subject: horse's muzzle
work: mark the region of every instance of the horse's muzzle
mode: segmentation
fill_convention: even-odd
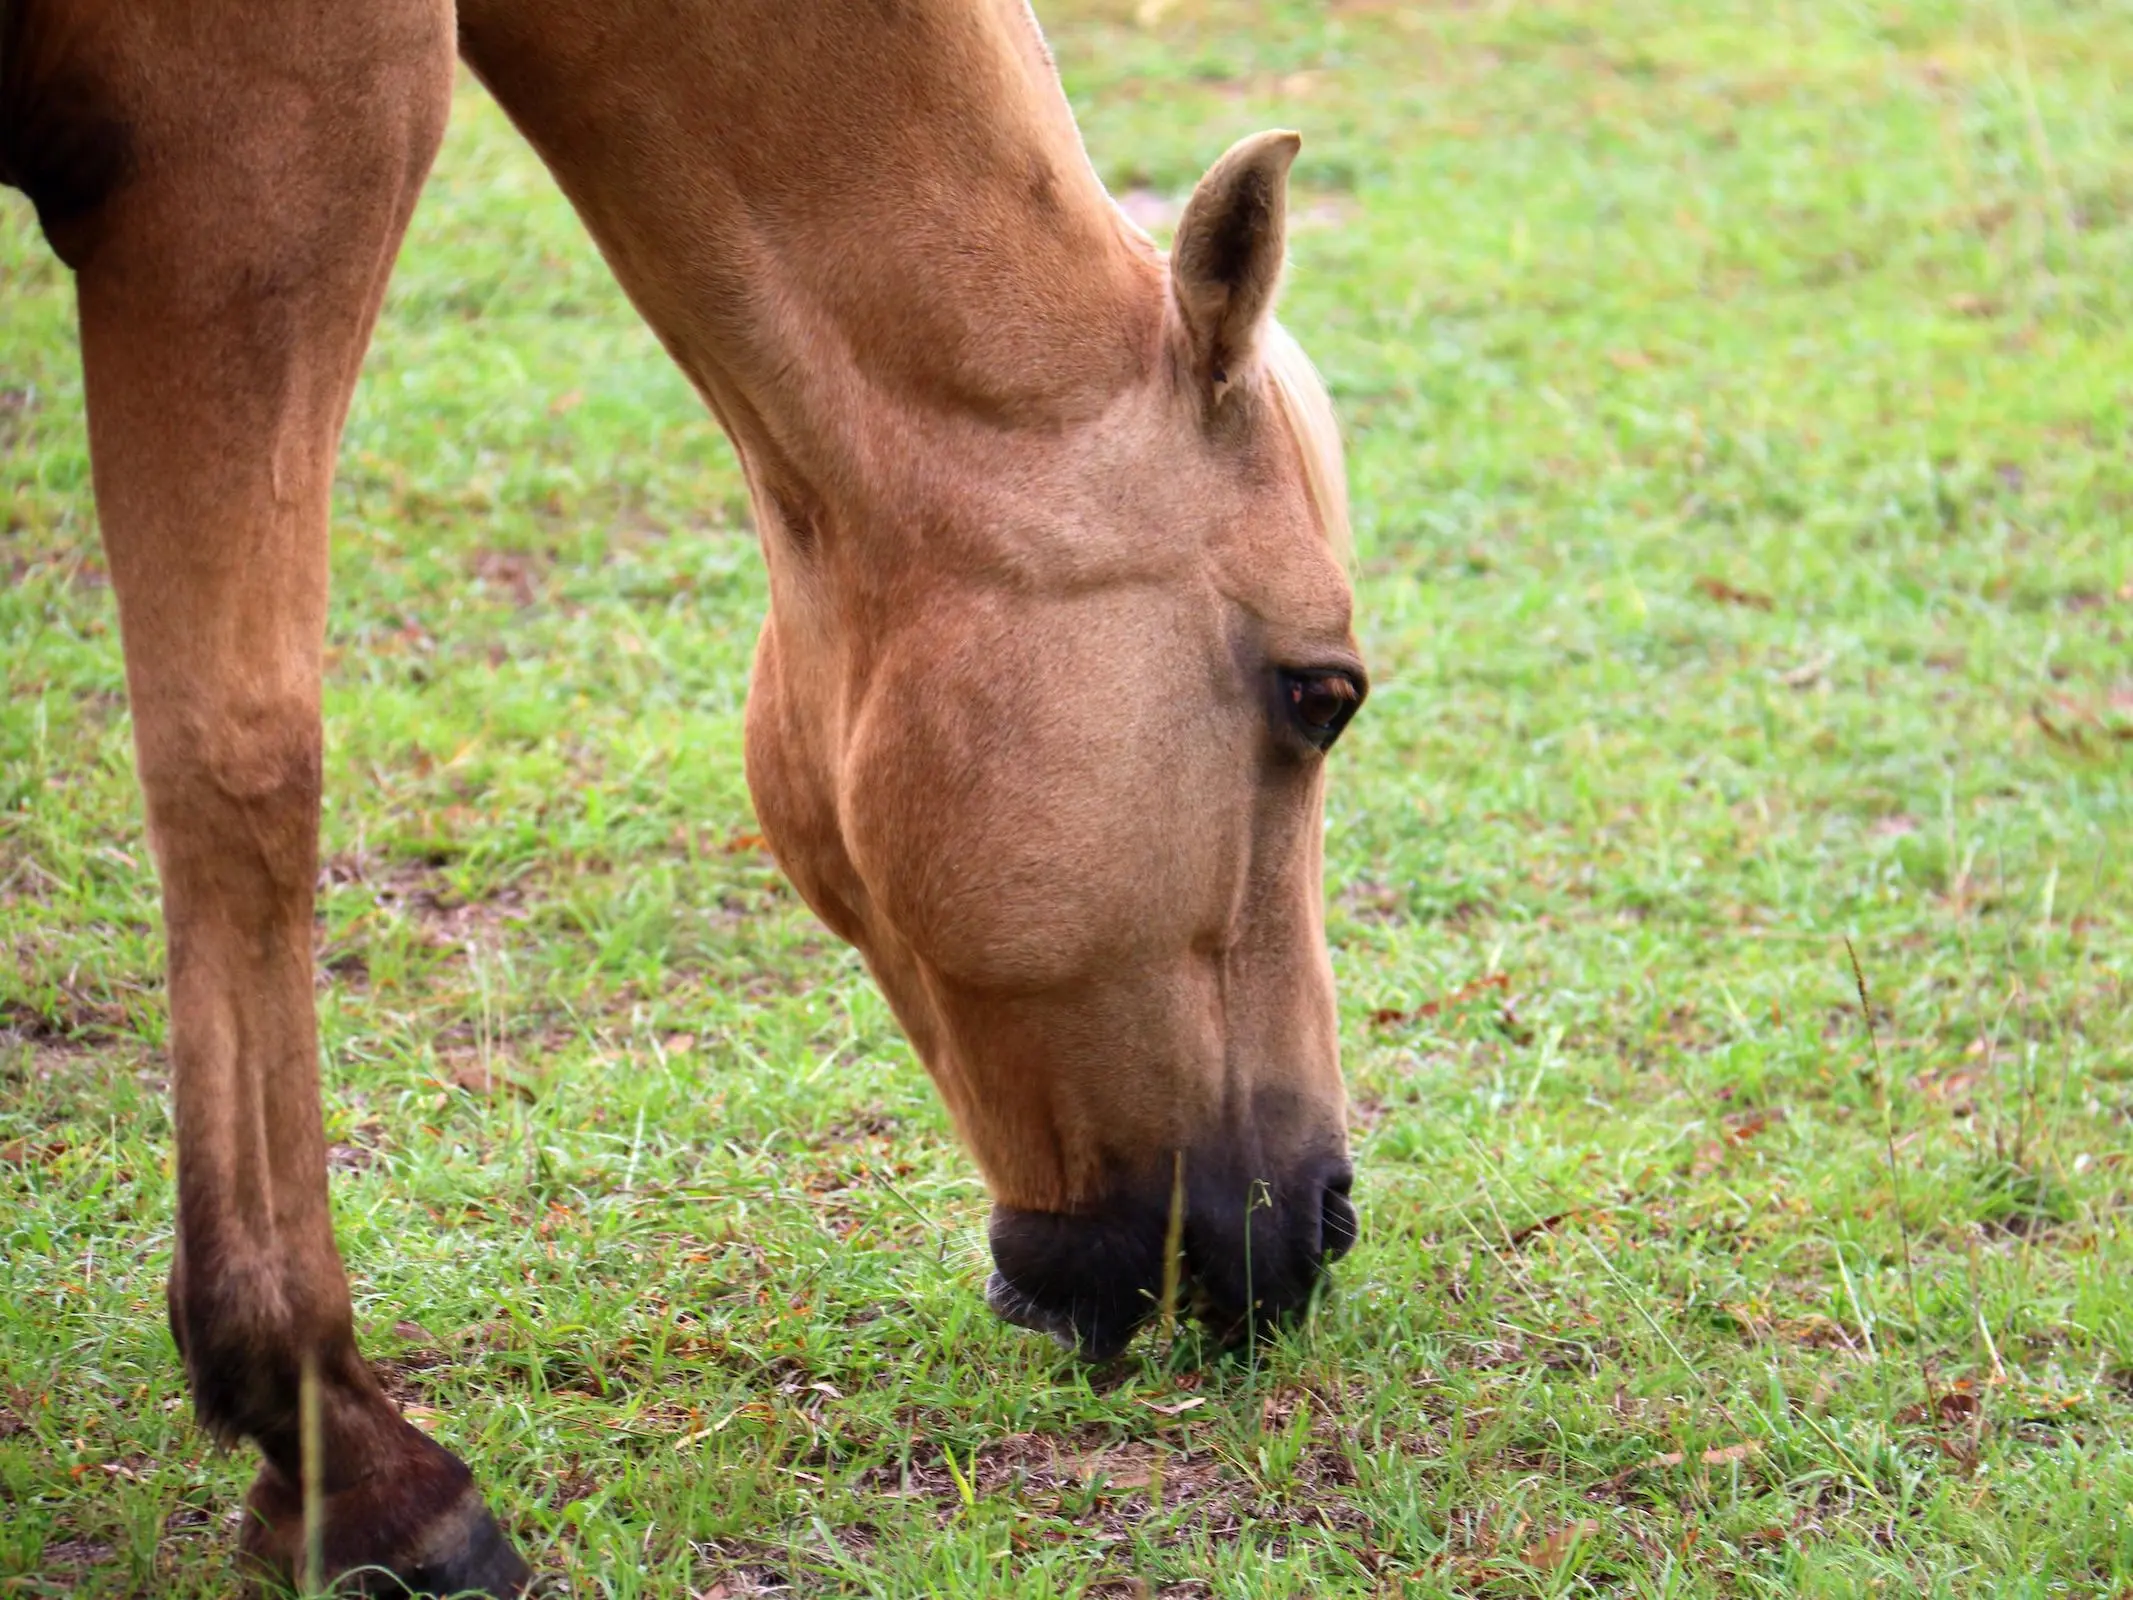
[[[1352,1170],[1344,1156],[1313,1161],[1286,1180],[1243,1179],[1229,1162],[1206,1163],[1187,1179],[1176,1310],[1193,1315],[1225,1339],[1265,1332],[1302,1314],[1325,1278],[1327,1266],[1355,1245],[1359,1225],[1350,1197]],[[1049,1334],[1064,1347],[1093,1362],[1112,1358],[1161,1310],[1171,1199],[1167,1186],[1133,1183],[1102,1207],[1075,1213],[1050,1213],[995,1206],[989,1238],[996,1266],[986,1288],[989,1306],[1008,1322]]]

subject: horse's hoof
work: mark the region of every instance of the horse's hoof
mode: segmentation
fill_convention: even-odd
[[[517,1600],[529,1590],[533,1574],[471,1485],[451,1516],[434,1525],[421,1553],[405,1570],[404,1587],[416,1595],[474,1595],[502,1600]],[[396,1593],[389,1585],[384,1593]]]
[[[463,1462],[410,1427],[404,1459],[353,1487],[327,1496],[321,1509],[320,1573],[335,1596],[481,1597],[485,1600],[516,1600],[533,1593],[534,1574],[488,1511]],[[278,1587],[302,1579],[307,1559],[302,1497],[295,1486],[271,1464],[263,1464],[247,1497],[242,1551],[253,1567]]]

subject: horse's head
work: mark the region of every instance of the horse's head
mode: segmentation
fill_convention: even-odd
[[[1176,1187],[1189,1306],[1230,1328],[1300,1308],[1355,1234],[1330,965],[1322,931],[1321,842],[1326,755],[1366,693],[1341,551],[1346,519],[1336,432],[1323,389],[1270,312],[1283,255],[1285,184],[1296,136],[1271,133],[1241,142],[1205,177],[1185,212],[1168,263],[1122,239],[1142,301],[1120,337],[1131,375],[1062,422],[910,423],[912,467],[864,515],[898,539],[843,538],[834,506],[804,540],[770,540],[774,599],[750,704],[748,769],[775,851],[810,902],[866,955],[975,1152],[994,1194],[992,1305],[1093,1355],[1113,1352],[1157,1309]]]

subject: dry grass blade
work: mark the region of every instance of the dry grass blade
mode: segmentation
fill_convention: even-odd
[[[1918,1339],[1922,1383],[1928,1406],[1933,1403],[1934,1383],[1923,1335],[1925,1323],[1918,1295],[1910,1231],[1905,1210],[1901,1171],[1894,1127],[1892,1086],[1881,1053],[1868,983],[1853,941],[1847,935],[1844,942],[1855,984],[1874,1069],[1874,1083],[1881,1116],[1892,1203],[1901,1244],[1906,1290],[1910,1301],[1914,1334]]]
[[[306,1351],[299,1371],[299,1436],[303,1548],[302,1587],[307,1598],[325,1593],[323,1508],[324,1454],[321,1387],[315,1354]]]

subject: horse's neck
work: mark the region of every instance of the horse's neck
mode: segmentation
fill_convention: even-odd
[[[1161,278],[1151,250],[1122,225],[1089,168],[1062,94],[1022,0],[464,0],[459,9],[463,53],[557,176],[639,308],[720,414],[759,479],[776,493],[817,494],[909,448],[898,417],[1034,424],[1093,409],[1147,367],[1157,347]]]

